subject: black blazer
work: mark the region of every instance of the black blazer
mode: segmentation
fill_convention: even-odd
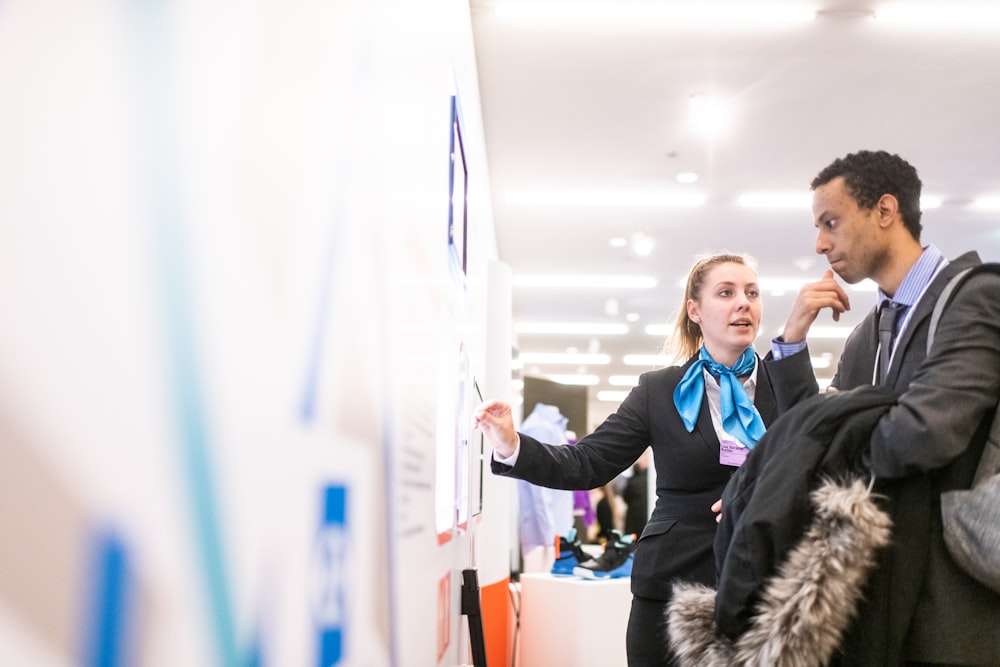
[[[659,600],[669,600],[674,579],[714,585],[716,578],[712,547],[717,524],[710,506],[721,497],[722,491],[736,467],[719,463],[720,444],[713,426],[708,401],[704,400],[694,431],[688,434],[673,402],[673,391],[696,356],[685,364],[644,373],[615,413],[574,447],[549,446],[520,433],[520,452],[514,468],[492,461],[493,472],[553,488],[588,489],[602,486],[630,466],[647,447],[651,447],[656,474],[656,502],[650,519],[640,537],[634,559],[631,584],[633,595]],[[778,405],[766,364],[758,363],[755,404],[766,426],[788,405]],[[810,370],[796,380],[811,385],[815,394],[815,381]]]
[[[877,424],[871,438],[871,467],[888,502],[894,526],[892,545],[883,552],[854,626],[844,642],[845,664],[897,664],[902,660],[926,662],[1000,665],[1000,597],[959,570],[944,548],[940,515],[940,493],[952,489],[969,487],[1000,392],[1000,277],[992,274],[975,275],[959,289],[939,323],[931,358],[925,354],[930,317],[937,299],[949,279],[963,269],[982,263],[974,251],[949,263],[928,286],[900,337],[885,385],[899,394],[898,402]],[[874,308],[848,338],[832,385],[844,391],[872,383],[877,345],[877,318]],[[778,384],[788,369],[809,363],[801,353],[769,367]]]

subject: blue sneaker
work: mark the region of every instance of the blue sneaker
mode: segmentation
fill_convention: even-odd
[[[637,542],[635,534],[631,534],[623,536],[619,531],[611,530],[611,537],[605,545],[604,551],[599,557],[578,565],[573,570],[573,574],[578,577],[590,579],[608,579],[631,577],[635,549]]]
[[[556,558],[549,573],[555,576],[573,576],[574,569],[581,563],[592,559],[583,549],[580,542],[576,537],[576,529],[572,528],[565,536],[556,536]]]

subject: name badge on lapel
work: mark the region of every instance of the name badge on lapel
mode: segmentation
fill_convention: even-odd
[[[734,439],[728,438],[722,438],[720,442],[720,464],[737,467],[742,465],[746,459],[750,450]]]

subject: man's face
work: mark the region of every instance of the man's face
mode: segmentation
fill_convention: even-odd
[[[813,207],[814,223],[817,229],[816,252],[826,256],[831,268],[847,283],[853,284],[873,275],[884,255],[885,234],[880,233],[878,208],[868,209],[860,208],[856,200],[847,190],[843,177],[838,177],[816,188],[813,197]]]

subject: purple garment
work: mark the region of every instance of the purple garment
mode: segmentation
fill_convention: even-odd
[[[588,527],[594,525],[596,518],[596,514],[592,506],[590,498],[590,492],[583,490],[574,490],[574,513],[578,510],[583,510],[582,519],[584,525]]]

